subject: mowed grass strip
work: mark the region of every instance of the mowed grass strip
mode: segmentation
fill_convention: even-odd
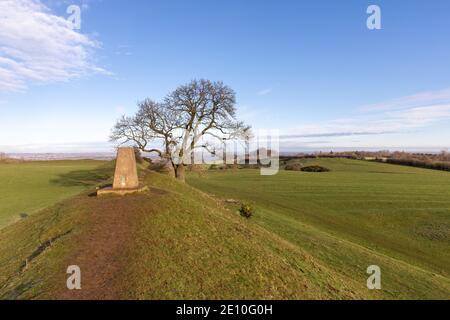
[[[112,174],[113,168],[107,161],[84,160],[78,160],[76,161],[37,161],[9,163],[0,163],[0,228],[31,215],[38,211],[47,207],[66,198],[77,194],[103,180]]]

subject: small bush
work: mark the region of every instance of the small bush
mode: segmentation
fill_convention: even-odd
[[[294,163],[292,164],[288,164],[285,166],[285,170],[294,171],[301,171],[303,167],[302,164],[298,163]]]
[[[187,167],[190,172],[201,172],[209,169],[207,165],[199,164],[191,164],[187,166]]]
[[[148,165],[148,169],[154,171],[171,176],[171,177],[175,177],[175,172],[173,167],[171,163],[167,161],[154,161]]]
[[[301,168],[301,171],[308,172],[328,172],[331,170],[329,169],[321,166],[315,165],[311,165],[313,166],[309,166]]]
[[[143,160],[150,164],[154,163],[153,162],[152,158],[146,157],[142,157]]]
[[[229,164],[212,164],[209,166],[209,170],[222,170],[235,169],[236,167],[235,165]]]
[[[249,218],[254,214],[254,209],[250,204],[246,204],[244,203],[242,204],[241,205],[241,209],[240,207],[239,211],[241,215],[242,216],[248,219]]]

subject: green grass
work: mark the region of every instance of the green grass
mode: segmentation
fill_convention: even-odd
[[[186,185],[158,173],[146,172],[143,182],[150,187],[148,192],[119,198],[97,198],[88,196],[92,189],[53,205],[0,231],[0,299],[35,299],[68,297],[65,285],[67,265],[82,263],[82,297],[95,298],[102,297],[132,299],[331,299],[448,299],[450,290],[448,229],[450,201],[449,194],[449,173],[359,161],[331,159],[307,162],[328,167],[333,171],[325,173],[280,172],[278,176],[261,177],[258,170],[214,171],[199,174],[191,172]],[[382,269],[382,290],[368,290],[366,286],[366,268],[374,263]],[[230,198],[251,202],[256,208],[256,214],[248,220],[240,216],[236,206],[222,201]],[[23,262],[48,240],[56,238],[52,245],[38,255],[23,269]],[[109,244],[116,236],[127,241],[116,250],[110,251],[98,244]],[[95,286],[86,283],[94,275],[105,275]],[[99,168],[87,176],[100,176],[104,169]],[[111,219],[115,221],[103,230],[103,223]],[[80,174],[71,174],[69,180],[79,180]]]
[[[220,299],[254,298],[279,299],[317,299],[370,298],[380,297],[377,292],[368,292],[364,283],[359,283],[350,276],[336,274],[309,254],[254,223],[223,207],[222,203],[195,189],[166,176],[155,173],[148,173],[144,182],[151,188],[148,192],[117,199],[89,197],[87,192],[57,204],[5,229],[0,235],[0,299],[27,299],[58,298],[67,291],[65,287],[66,269],[69,264],[80,263],[73,257],[76,252],[87,253],[90,263],[81,266],[85,280],[92,274],[101,273],[105,265],[101,265],[100,269],[90,270],[104,250],[93,245],[94,252],[89,252],[79,245],[87,240],[95,241],[95,235],[88,232],[96,222],[92,219],[96,211],[106,217],[113,215],[120,202],[126,203],[128,218],[136,219],[131,242],[127,246],[127,250],[113,252],[109,258],[111,262],[126,261],[117,274],[111,275],[102,283],[103,293],[113,291],[113,283],[120,287],[119,293],[111,298],[136,299]],[[63,235],[37,257],[24,270],[23,263],[44,241]],[[89,285],[83,282],[81,292],[89,297],[96,296],[85,287]]]
[[[222,203],[199,191],[157,174],[152,174],[147,177],[148,184],[168,193],[153,200],[148,199],[153,203],[151,213],[144,216],[136,236],[136,247],[130,267],[127,272],[130,291],[121,298],[156,299],[337,299],[362,297],[366,290],[351,277],[337,276],[324,265],[310,255],[250,221],[244,219],[234,212],[226,209]],[[376,297],[376,293],[367,296]]]
[[[366,266],[378,263],[382,268],[386,293],[392,297],[447,297],[450,271],[450,173],[384,164],[342,159],[302,160],[305,165],[317,164],[332,169],[327,173],[311,173],[284,171],[275,176],[260,176],[258,170],[218,171],[190,175],[188,180],[191,185],[225,199],[230,198],[251,202],[256,206],[255,222],[311,254],[339,273],[354,276],[364,282]],[[440,288],[435,285],[441,281],[447,285],[447,293]]]
[[[21,219],[64,199],[79,193],[99,181],[104,180],[111,168],[107,168],[104,170],[93,170],[105,165],[104,161],[82,160],[78,161],[42,161],[19,163],[0,163],[0,228]]]

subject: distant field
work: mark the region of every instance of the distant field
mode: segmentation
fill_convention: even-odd
[[[259,170],[213,171],[189,174],[188,184],[224,199],[229,198],[251,202],[257,208],[254,221],[319,258],[330,267],[344,274],[364,277],[365,269],[370,263],[384,266],[384,284],[388,283],[392,296],[401,297],[404,293],[397,285],[406,285],[415,290],[423,291],[424,297],[432,293],[432,281],[438,281],[439,275],[448,282],[450,274],[450,173],[402,166],[344,159],[310,159],[300,161],[306,165],[318,164],[330,168],[332,172],[324,173],[293,172],[281,170],[277,176],[260,176]],[[398,262],[408,270],[419,270],[429,273],[429,279],[422,281],[403,272],[392,261]],[[390,261],[381,261],[388,257]]]
[[[111,169],[103,166],[109,162],[104,161],[84,160],[77,161],[42,161],[19,163],[0,163],[0,229],[8,224],[26,217],[41,209],[45,208],[52,204],[79,193],[94,184],[107,178]]]

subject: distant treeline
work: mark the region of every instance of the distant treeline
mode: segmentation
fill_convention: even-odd
[[[319,152],[311,154],[305,154],[303,153],[288,157],[280,157],[286,161],[290,159],[297,158],[343,158],[359,160],[368,160],[401,165],[417,167],[437,170],[450,171],[450,153],[446,151],[443,151],[439,153],[415,153],[401,152],[379,151],[375,152],[363,151],[356,151],[352,152]]]
[[[450,153],[443,151],[438,154],[422,154],[416,153],[396,152],[392,153],[390,157],[386,158],[384,161],[388,163],[417,167],[437,170],[450,171]]]
[[[25,160],[21,159],[17,159],[9,157],[6,153],[0,152],[0,163],[13,163],[22,162]]]
[[[8,157],[6,154],[7,153],[0,152],[0,162],[4,162],[10,159]]]
[[[336,152],[330,151],[332,152],[324,152],[304,153],[300,153],[296,155],[296,157],[305,158],[340,158],[359,159],[359,160],[367,158],[385,158],[390,157],[395,153],[388,151],[381,150],[383,151],[356,151]]]
[[[450,171],[450,162],[446,162],[430,161],[428,160],[426,161],[414,159],[397,159],[391,158],[393,159],[386,159],[385,162],[387,163],[417,167],[431,169],[437,170]]]

